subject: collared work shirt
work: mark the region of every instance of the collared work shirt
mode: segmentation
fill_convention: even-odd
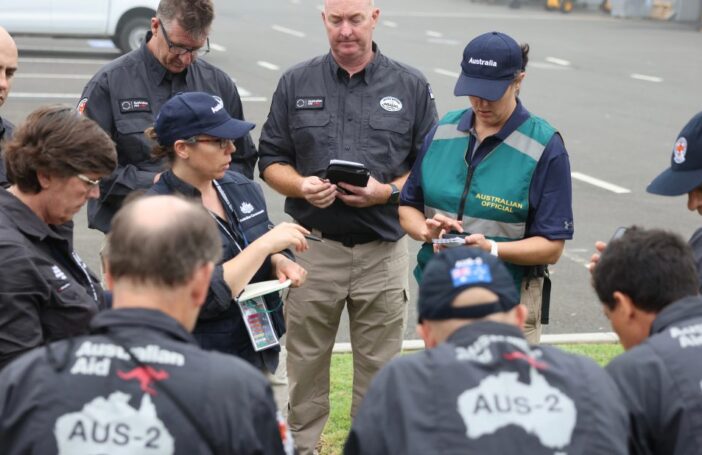
[[[612,379],[591,359],[566,353],[550,346],[529,346],[519,328],[491,321],[476,321],[455,331],[446,341],[435,348],[394,359],[376,375],[353,422],[344,453],[348,455],[498,454],[552,455],[556,454],[627,455],[628,418],[621,397]]]
[[[421,147],[423,139],[437,120],[436,110],[431,91],[424,76],[415,69],[394,61],[382,54],[374,43],[374,59],[364,70],[350,78],[347,72],[338,66],[330,52],[297,65],[283,75],[274,94],[268,119],[262,129],[259,147],[259,168],[261,173],[273,163],[290,164],[303,176],[324,176],[331,159],[340,159],[363,163],[370,171],[372,176],[381,183],[387,183],[407,173]],[[386,204],[363,208],[352,208],[337,199],[329,208],[319,209],[298,198],[286,198],[285,211],[300,223],[328,234],[370,234],[387,241],[395,241],[404,234],[398,222],[397,204]]]
[[[612,360],[606,368],[619,387],[631,419],[632,437],[631,453],[635,455],[683,455],[700,453],[702,445],[702,395],[700,389],[702,382],[702,298],[698,296],[689,296],[670,304],[658,313],[652,325],[650,336],[639,345]]]
[[[150,157],[154,143],[144,136],[144,131],[153,125],[157,114],[165,102],[179,92],[202,91],[221,97],[228,112],[232,117],[243,120],[243,109],[236,86],[227,74],[200,58],[194,60],[186,70],[177,74],[168,73],[143,43],[142,47],[113,61],[101,69],[89,82],[84,89],[77,109],[97,122],[115,140],[118,157],[118,167],[110,177],[102,180],[100,187],[100,199],[88,201],[88,218],[90,227],[108,232],[112,218],[127,194],[136,189],[147,189],[152,185],[155,174],[164,170],[165,159],[155,160]],[[233,154],[230,168],[252,178],[257,157],[255,147],[249,134],[235,141],[237,152]]]
[[[0,186],[4,187],[8,187],[10,185],[7,179],[4,157],[1,152],[3,148],[3,143],[8,141],[12,136],[14,128],[13,124],[7,120],[0,117]]]
[[[24,352],[47,342],[87,333],[90,319],[103,307],[103,294],[98,280],[73,250],[72,241],[72,224],[51,227],[37,217],[32,210],[5,189],[0,189],[0,298],[0,369]]]
[[[91,334],[36,349],[8,367],[0,376],[0,445],[3,455],[71,453],[123,453],[186,455],[196,454],[239,455],[245,454],[278,455],[291,454],[292,450],[284,448],[281,439],[285,424],[277,419],[271,388],[265,377],[243,361],[232,356],[202,350],[181,324],[161,311],[138,308],[126,308],[99,313],[90,324]],[[139,366],[124,349],[129,349],[145,366]]]

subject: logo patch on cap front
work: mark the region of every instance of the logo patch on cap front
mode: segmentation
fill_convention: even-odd
[[[673,155],[673,161],[677,164],[681,164],[685,162],[687,149],[687,141],[685,137],[680,137],[676,142],[674,146]]]
[[[213,96],[214,100],[216,101],[216,105],[211,108],[213,114],[218,112],[219,111],[224,107],[223,104],[224,104],[222,99],[218,96]]]
[[[151,112],[150,103],[148,99],[119,99],[120,113],[146,112]]]
[[[396,112],[401,110],[403,106],[401,101],[395,97],[389,96],[385,96],[387,97],[382,98],[380,102],[380,106],[385,110],[389,112]]]
[[[464,286],[479,283],[492,283],[492,277],[489,265],[484,263],[482,258],[469,258],[457,262],[451,272],[452,281],[454,287]]]

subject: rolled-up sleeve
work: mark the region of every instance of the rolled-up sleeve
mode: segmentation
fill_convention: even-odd
[[[267,167],[275,163],[283,163],[295,166],[295,150],[289,129],[289,123],[287,103],[287,89],[286,87],[287,79],[284,75],[279,82],[273,97],[269,114],[267,119],[262,128],[259,143],[259,172],[262,174]]]
[[[199,319],[205,320],[218,317],[222,313],[228,310],[232,304],[233,298],[231,289],[225,280],[223,274],[223,267],[221,264],[215,266],[211,279],[207,297],[203,306],[199,314]]]

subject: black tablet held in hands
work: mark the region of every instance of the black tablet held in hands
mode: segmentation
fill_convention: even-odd
[[[363,164],[349,161],[332,159],[326,171],[326,177],[331,183],[336,184],[342,182],[361,187],[366,187],[370,176],[370,171]]]

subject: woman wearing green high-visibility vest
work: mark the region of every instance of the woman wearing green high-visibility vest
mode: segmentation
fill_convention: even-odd
[[[556,263],[562,253],[565,241],[573,237],[572,193],[569,158],[560,134],[549,123],[527,111],[518,98],[525,75],[529,46],[519,44],[509,36],[496,31],[475,37],[465,48],[461,65],[462,70],[454,91],[455,96],[469,96],[470,108],[447,113],[426,139],[401,195],[400,222],[411,237],[424,242],[418,254],[415,275],[420,281],[423,267],[434,252],[433,240],[450,231],[467,233],[464,243],[490,252],[505,261],[521,294],[521,302],[530,309],[524,330],[530,342],[536,343],[541,339],[542,303],[547,304],[550,287],[546,265]]]

